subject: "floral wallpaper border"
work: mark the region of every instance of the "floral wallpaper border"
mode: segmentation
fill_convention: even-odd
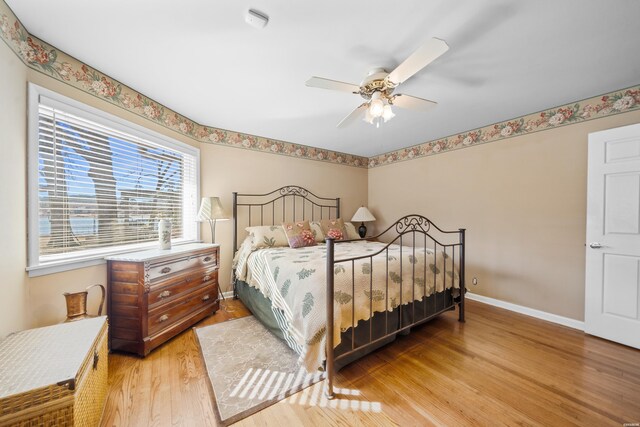
[[[469,131],[390,152],[369,158],[368,168],[372,168],[422,157],[438,154],[449,151],[500,140],[586,121],[640,109],[640,85],[628,88],[576,102],[534,113]]]
[[[5,42],[27,66],[149,120],[202,143],[208,143],[282,155],[305,159],[322,161],[356,167],[366,168],[368,158],[334,151],[297,144],[201,125],[175,112],[85,64],[31,35],[26,29],[4,1],[0,0],[0,36]]]
[[[508,138],[640,109],[640,85],[505,121],[473,130],[386,153],[369,158],[231,131],[201,125],[156,102],[29,34],[5,2],[0,0],[0,37],[27,66],[167,128],[200,142],[327,162],[362,168],[372,168]]]

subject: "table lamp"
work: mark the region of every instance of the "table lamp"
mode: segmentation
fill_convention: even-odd
[[[212,243],[215,243],[215,229],[217,220],[224,220],[228,219],[222,207],[219,197],[202,197],[200,207],[197,216],[197,221],[203,222],[207,222],[210,224],[212,236]]]
[[[360,228],[359,226],[358,231],[361,238],[365,237],[367,230],[366,226],[363,224],[366,222],[371,222],[376,220],[374,216],[371,213],[366,207],[362,206],[356,212],[351,220],[353,222],[361,222]]]

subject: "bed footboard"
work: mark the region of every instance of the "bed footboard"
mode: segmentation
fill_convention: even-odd
[[[429,320],[444,312],[459,308],[459,322],[464,322],[465,294],[465,229],[450,231],[442,230],[425,217],[418,215],[409,215],[400,219],[380,234],[367,240],[378,240],[387,243],[383,248],[373,253],[352,258],[336,259],[336,246],[349,241],[336,241],[331,238],[326,238],[326,286],[327,290],[326,311],[326,374],[325,393],[328,398],[334,398],[334,382],[336,362],[355,352],[371,347],[399,333],[407,332],[413,327]],[[377,313],[385,313],[385,330],[374,335],[370,325],[368,341],[356,343],[354,334],[351,340],[351,348],[336,356],[334,335],[336,326],[336,299],[351,302],[351,330],[353,335],[357,325],[355,313],[357,300],[355,268],[368,272],[368,284],[362,282],[362,277],[358,279],[358,286],[367,297],[369,320]],[[345,291],[344,282],[341,290],[336,291],[335,280],[336,274],[351,271],[351,294]],[[395,321],[389,322],[390,315],[400,316]],[[381,270],[375,280],[374,269]],[[390,269],[390,259],[395,263]]]

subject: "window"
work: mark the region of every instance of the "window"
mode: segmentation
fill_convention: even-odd
[[[29,176],[29,275],[39,275],[99,263],[106,254],[157,247],[157,221],[164,216],[172,222],[172,242],[177,243],[196,240],[198,229],[195,219],[198,198],[199,164],[199,150],[34,85],[30,85],[30,139],[28,172]]]

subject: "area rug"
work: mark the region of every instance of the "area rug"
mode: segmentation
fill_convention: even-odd
[[[319,381],[322,377],[321,373],[309,374],[297,364],[298,355],[283,342],[269,331],[253,315],[200,328],[194,329],[201,350],[214,398],[220,424],[229,425],[265,408],[290,395]]]

